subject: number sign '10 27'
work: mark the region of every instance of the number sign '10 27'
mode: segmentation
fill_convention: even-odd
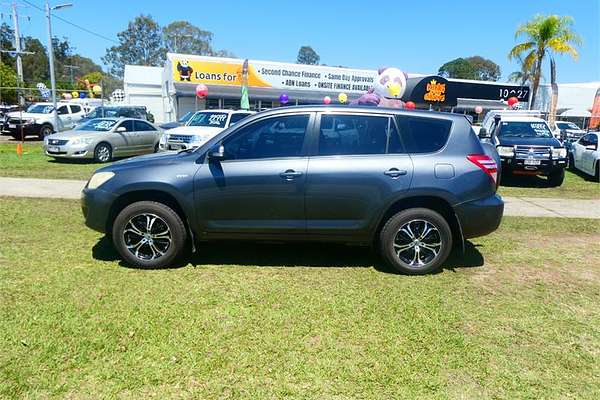
[[[516,89],[500,88],[499,91],[499,98],[502,99],[506,99],[512,97],[516,97],[520,100],[523,101],[523,100],[527,101],[528,100],[529,90],[527,89]]]

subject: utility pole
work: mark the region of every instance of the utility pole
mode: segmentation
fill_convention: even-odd
[[[65,68],[69,70],[70,74],[70,82],[72,86],[74,82],[74,70],[79,69],[79,67],[74,65],[64,65]]]
[[[24,81],[23,76],[23,72],[21,54],[21,40],[19,28],[19,24],[17,8],[17,2],[13,0],[12,7],[13,18],[14,28],[14,33],[16,56],[16,62],[18,82],[18,87]]]
[[[54,56],[52,36],[51,21],[51,11],[72,6],[72,3],[58,5],[53,7],[50,7],[48,0],[45,0],[45,10],[47,22],[48,36],[48,43],[49,65],[50,69],[51,89],[53,108],[53,114],[55,126],[56,131],[59,132],[59,121],[57,112],[56,89],[55,77],[54,64]]]

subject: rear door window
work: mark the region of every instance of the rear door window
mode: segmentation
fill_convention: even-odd
[[[398,134],[393,119],[387,116],[359,115],[329,114],[322,114],[320,120],[318,148],[318,155],[324,156],[339,155],[357,155],[401,153],[402,151]]]
[[[246,113],[235,113],[231,115],[230,120],[230,126],[235,124],[241,120],[252,114]]]
[[[135,131],[155,131],[156,129],[151,125],[143,121],[135,120],[134,123]]]
[[[77,113],[81,112],[82,109],[81,108],[79,105],[70,105],[71,111],[73,113]]]
[[[452,123],[448,120],[408,116],[396,116],[400,129],[400,134],[404,145],[408,153],[430,153],[438,151],[444,147],[448,140]]]

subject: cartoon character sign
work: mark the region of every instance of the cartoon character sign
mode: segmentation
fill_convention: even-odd
[[[192,68],[189,64],[188,60],[182,60],[177,62],[177,69],[179,73],[180,79],[180,81],[188,81],[188,83],[191,79],[191,74],[193,73],[193,69]]]
[[[375,81],[374,86],[369,91],[353,102],[354,104],[398,108],[404,108],[404,103],[401,99],[406,89],[407,77],[404,72],[396,68],[381,68],[378,72],[378,76]]]

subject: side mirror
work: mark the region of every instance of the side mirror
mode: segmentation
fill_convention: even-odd
[[[126,127],[121,126],[117,128],[116,131],[117,132],[125,132],[127,131]]]
[[[487,131],[487,129],[482,127],[479,131],[478,136],[480,139],[484,139],[492,137],[491,136]]]
[[[221,161],[225,159],[225,150],[223,145],[216,145],[211,148],[208,152],[208,157],[210,161]]]

